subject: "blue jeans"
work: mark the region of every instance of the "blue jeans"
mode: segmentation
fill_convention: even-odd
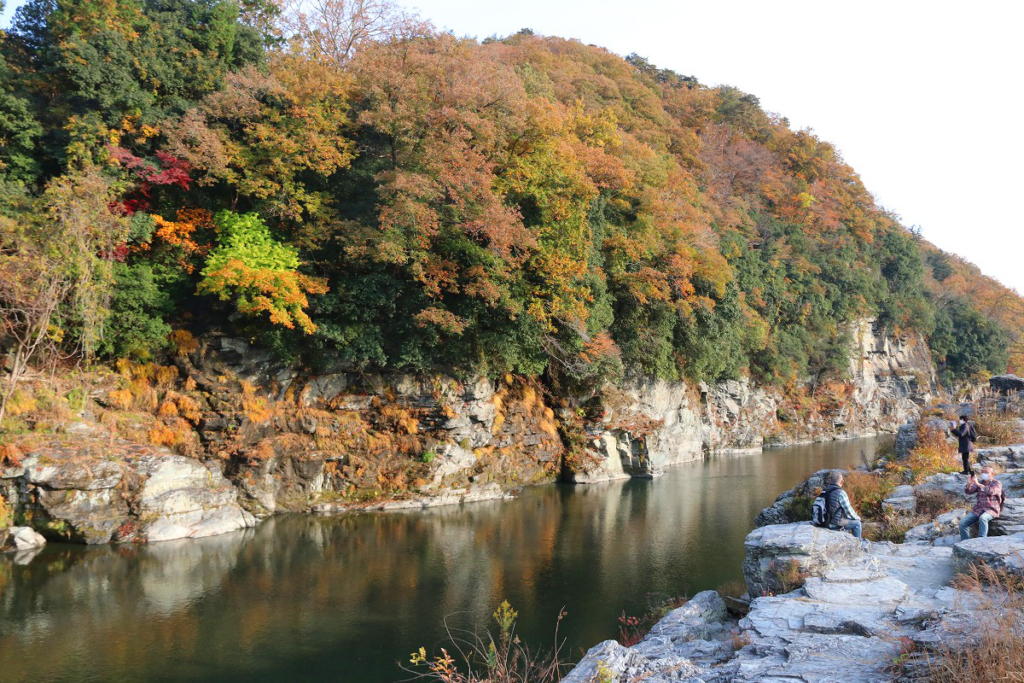
[[[970,537],[969,532],[970,527],[976,523],[978,526],[978,537],[987,537],[989,522],[995,516],[988,512],[984,512],[980,516],[972,511],[967,514],[961,521],[959,527],[961,540],[965,540]]]
[[[847,531],[853,535],[860,541],[862,538],[862,522],[859,520],[851,520],[845,519],[839,522],[839,530],[843,530]]]

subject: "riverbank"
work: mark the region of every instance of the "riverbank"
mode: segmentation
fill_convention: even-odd
[[[978,450],[978,462],[998,467],[1007,499],[1001,517],[993,523],[990,537],[959,540],[958,523],[971,505],[964,491],[965,476],[940,471],[887,491],[878,508],[893,526],[913,524],[924,508],[938,511],[930,521],[905,529],[899,543],[858,541],[848,534],[816,528],[804,521],[791,521],[807,512],[800,499],[809,499],[820,485],[822,471],[784,494],[758,515],[758,527],[745,538],[743,570],[749,607],[743,616],[730,616],[720,594],[711,591],[695,596],[688,605],[668,615],[637,645],[627,648],[612,640],[593,647],[564,682],[645,680],[654,683],[665,681],[739,682],[792,679],[813,683],[869,683],[897,680],[932,680],[940,664],[950,672],[964,669],[961,650],[999,644],[998,661],[1011,651],[1020,625],[1020,591],[1024,570],[1024,445],[1010,445]]]

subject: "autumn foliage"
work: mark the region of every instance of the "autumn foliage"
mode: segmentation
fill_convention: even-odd
[[[596,47],[526,31],[480,42],[444,34],[391,2],[191,2],[30,0],[2,38],[0,161],[6,256],[31,222],[59,218],[33,216],[34,188],[63,187],[61,178],[103,177],[105,200],[88,206],[92,221],[119,225],[116,241],[94,243],[104,289],[62,292],[49,315],[68,321],[75,305],[109,317],[100,325],[61,324],[62,339],[47,339],[47,328],[12,317],[4,334],[28,335],[51,351],[148,358],[173,351],[185,330],[233,329],[294,358],[366,368],[543,374],[551,386],[583,396],[624,375],[712,381],[741,375],[791,388],[842,379],[852,323],[871,316],[890,332],[913,330],[929,338],[946,384],[1021,365],[1022,299],[964,263],[929,246],[878,205],[834,146],[762,109],[756,97]],[[0,266],[24,281],[28,266],[7,255]],[[971,338],[955,333],[954,319],[975,320]]]

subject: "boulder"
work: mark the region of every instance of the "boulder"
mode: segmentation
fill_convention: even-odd
[[[82,490],[70,488],[52,489],[37,487],[33,492],[34,505],[29,506],[33,526],[48,536],[56,540],[74,541],[92,545],[111,542],[118,530],[129,520],[130,508],[122,490],[108,488],[96,490],[88,488]]]
[[[121,481],[123,474],[123,465],[112,460],[100,459],[79,460],[75,459],[52,460],[48,458],[31,456],[25,459],[25,478],[28,483],[54,490],[68,490],[95,491],[114,488]]]
[[[145,478],[138,496],[139,517],[144,538],[150,542],[210,536],[255,526],[255,518],[237,503],[237,491],[221,474],[192,459],[181,456],[164,455],[143,457],[138,469]]]
[[[1024,578],[1024,533],[1017,533],[1007,536],[993,536],[963,540],[953,546],[953,558],[954,568],[959,574],[968,571],[972,566],[985,565],[997,570],[1005,571],[1015,577]]]
[[[563,683],[616,683],[642,680],[646,683],[703,683],[708,672],[695,666],[685,658],[673,656],[650,658],[631,648],[627,648],[613,640],[607,640],[590,649],[584,657],[568,675],[561,679]]]
[[[21,526],[23,527],[12,527],[7,530],[7,536],[5,541],[0,546],[0,551],[5,551],[22,552],[42,548],[46,543],[46,539],[30,527]]]
[[[914,494],[914,487],[909,485],[902,485],[896,487],[886,499],[882,503],[883,509],[898,512],[906,512],[913,513],[916,509],[917,500]]]
[[[99,545],[113,541],[158,541],[179,538],[208,536],[253,526],[256,520],[238,505],[236,490],[220,472],[219,463],[207,466],[195,459],[173,454],[165,449],[126,447],[123,442],[85,442],[75,447],[58,444],[44,447],[24,460],[25,468],[21,481],[21,509],[35,529],[52,538]]]
[[[862,553],[861,542],[848,533],[820,528],[805,522],[757,527],[746,537],[743,570],[749,594],[755,596],[780,593],[795,588],[793,579],[797,577],[820,576],[830,569],[843,563]]]
[[[1014,468],[1019,468],[1024,466],[1024,445],[1017,444],[990,448],[980,449],[976,452],[976,456],[979,463],[997,466],[1005,469]]]
[[[1008,536],[1024,532],[1024,498],[1014,497],[1016,498],[1007,498],[1001,512],[1000,517],[995,519],[990,522],[989,531],[990,536]]]
[[[1024,379],[1013,374],[1004,374],[991,377],[989,381],[990,388],[1004,395],[1019,392],[1024,390]]]
[[[729,659],[733,653],[731,623],[723,599],[714,591],[704,591],[696,595],[684,605],[672,611],[656,624],[640,643],[629,649],[612,640],[605,641],[591,649],[569,674],[562,681],[568,683],[591,683],[598,681],[628,682],[642,680],[646,683],[701,683],[712,680],[723,680],[711,668]]]
[[[938,516],[934,521],[913,527],[906,532],[904,543],[912,545],[940,545],[940,539],[945,539],[956,533],[955,539],[959,541],[959,522],[967,512],[968,508],[958,508]]]
[[[684,659],[698,666],[712,666],[730,658],[734,649],[731,644],[729,617],[724,600],[716,591],[704,591],[696,595],[684,605],[672,611],[653,626],[643,640],[632,649],[651,659]]]
[[[901,458],[906,457],[917,444],[918,440],[918,426],[916,422],[911,422],[900,426],[896,434],[894,447],[897,457]]]
[[[955,473],[945,474],[941,473],[930,476],[921,483],[914,487],[916,493],[924,492],[941,494],[953,500],[967,500],[968,497],[964,490],[966,485],[966,478],[963,474]]]

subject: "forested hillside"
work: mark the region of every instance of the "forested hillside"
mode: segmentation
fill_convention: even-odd
[[[781,387],[842,374],[847,365],[848,322],[874,316],[894,332],[911,328],[927,336],[945,382],[1022,367],[1024,307],[1016,294],[921,240],[880,207],[833,146],[761,109],[756,97],[574,41],[522,32],[481,42],[449,36],[387,4],[324,2],[305,15],[258,0],[29,0],[4,36],[0,69],[0,313],[11,378],[37,363],[156,358],[214,330],[244,335],[312,368],[354,368],[543,376],[548,385],[578,395],[625,375],[709,381],[746,375]]]

